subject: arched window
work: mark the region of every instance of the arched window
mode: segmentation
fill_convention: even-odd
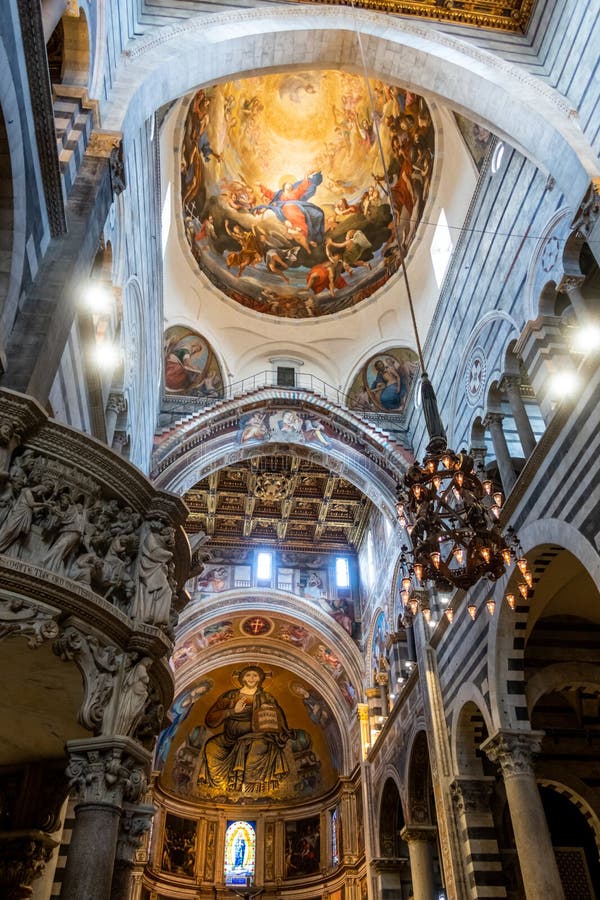
[[[231,885],[241,884],[245,886],[250,878],[250,884],[254,878],[256,853],[256,841],[255,822],[241,821],[228,821],[225,839],[224,868],[225,883]]]

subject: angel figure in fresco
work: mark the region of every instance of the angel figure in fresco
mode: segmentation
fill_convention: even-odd
[[[240,687],[223,693],[207,712],[205,722],[208,728],[215,729],[222,725],[222,731],[207,740],[204,746],[198,781],[228,792],[267,794],[277,789],[290,772],[284,749],[294,733],[288,728],[284,712],[273,695],[263,689],[266,674],[261,667],[252,665],[243,669],[238,675]]]
[[[259,240],[253,231],[243,230],[239,225],[235,224],[230,228],[229,220],[225,219],[225,228],[228,235],[234,239],[242,248],[238,251],[233,251],[228,253],[226,257],[227,268],[231,269],[238,267],[237,277],[239,278],[248,266],[255,267],[258,263],[262,261],[262,253]]]
[[[328,241],[328,246],[338,249],[343,249],[342,261],[344,270],[351,275],[354,267],[372,268],[371,263],[362,259],[363,255],[372,249],[372,244],[361,230],[356,229],[352,229],[346,232],[345,240],[341,242]]]
[[[302,247],[307,253],[311,254],[311,248],[323,243],[324,239],[324,213],[322,209],[309,201],[315,194],[318,187],[323,181],[322,172],[316,172],[296,182],[286,181],[281,189],[275,192],[261,185],[261,192],[267,203],[256,206],[250,211],[255,215],[262,215],[268,210],[273,211],[277,218],[287,227],[290,237]]]

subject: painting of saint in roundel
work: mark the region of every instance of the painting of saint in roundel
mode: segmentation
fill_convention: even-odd
[[[202,88],[191,98],[181,148],[181,198],[186,240],[200,270],[224,293],[250,310],[275,316],[301,318],[333,314],[361,302],[383,286],[396,269],[414,238],[430,189],[434,158],[434,131],[428,107],[422,97],[374,79],[368,83],[357,75],[329,70],[278,73]]]
[[[414,352],[406,348],[390,348],[384,352],[371,357],[355,378],[349,393],[349,404],[350,408],[374,412],[401,413],[405,410],[409,391],[418,368],[418,359]]]
[[[209,344],[199,334],[185,326],[172,326],[164,332],[164,371],[165,387],[168,393],[186,394],[208,399],[219,399],[223,394],[223,383],[219,365]]]

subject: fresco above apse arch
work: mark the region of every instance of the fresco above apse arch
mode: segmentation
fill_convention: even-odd
[[[349,408],[367,412],[390,413],[404,413],[412,382],[419,370],[417,354],[407,348],[389,348],[383,352],[373,355],[361,368],[353,381],[348,394],[348,402]]]
[[[164,380],[167,394],[194,396],[209,400],[220,399],[223,395],[223,381],[221,371],[215,355],[208,342],[197,332],[183,325],[174,325],[165,330],[163,343],[164,351]]]
[[[422,97],[379,81],[335,70],[277,73],[229,82],[196,91],[186,117],[180,160],[182,211],[187,242],[201,271],[225,294],[251,310],[281,317],[305,318],[332,314],[356,305],[376,292],[398,268],[401,250],[405,254],[413,239],[429,193],[434,159],[434,131],[428,107]],[[393,225],[387,185],[392,192],[397,225]],[[381,157],[378,132],[385,162]]]

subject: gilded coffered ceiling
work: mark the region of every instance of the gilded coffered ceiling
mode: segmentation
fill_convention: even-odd
[[[369,501],[348,481],[316,464],[296,457],[280,456],[265,456],[227,467],[202,480],[187,493],[185,500],[191,512],[186,528],[191,532],[205,531],[211,537],[211,546],[239,546],[239,542],[277,546],[283,549],[314,550],[317,542],[320,550],[345,551],[355,547],[367,520]]]
[[[534,5],[534,0],[505,0],[501,2],[494,0],[355,0],[355,2],[344,0],[339,5],[390,12],[399,15],[415,17],[513,32],[524,32],[529,22]],[[291,2],[328,3],[332,0],[293,0]]]

